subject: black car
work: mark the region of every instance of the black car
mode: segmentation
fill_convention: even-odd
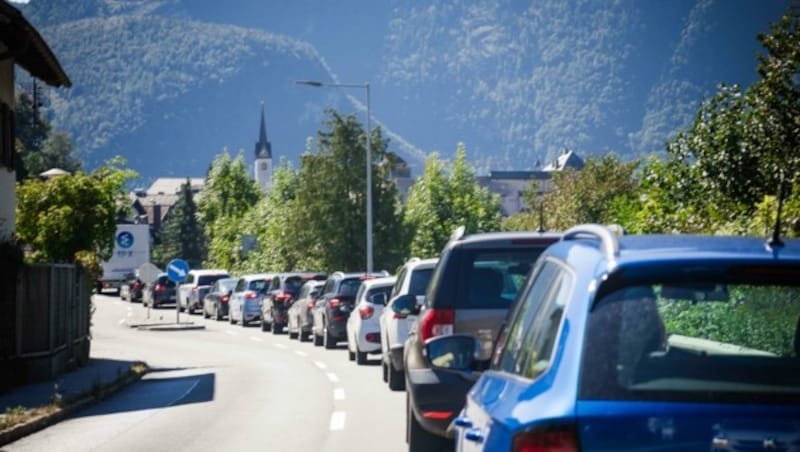
[[[387,272],[383,272],[368,274],[364,272],[354,273],[334,272],[326,281],[320,297],[316,302],[313,312],[313,324],[312,331],[314,338],[314,345],[319,346],[323,345],[328,349],[334,348],[338,342],[347,340],[346,331],[346,325],[348,317],[353,308],[355,301],[355,296],[362,282],[366,279],[389,276]]]
[[[404,351],[404,367],[406,371],[407,407],[407,439],[410,451],[424,451],[442,448],[452,441],[453,436],[450,424],[464,406],[466,396],[478,373],[469,378],[457,373],[442,371],[433,367],[424,352],[424,344],[432,338],[451,334],[470,335],[477,339],[479,360],[486,362],[490,359],[494,340],[533,264],[546,247],[560,239],[560,234],[527,232],[488,233],[464,236],[460,229],[444,248],[427,289],[425,301],[411,330]],[[396,299],[393,309],[407,313],[416,309],[416,297],[407,295],[405,300]]]
[[[230,297],[237,283],[238,278],[225,278],[215,281],[203,299],[203,314],[205,318],[213,318],[218,321],[223,320],[228,314],[228,309]]]
[[[146,284],[143,290],[143,294],[142,301],[143,305],[157,308],[163,305],[176,304],[176,284],[168,278],[167,273],[161,273],[153,283]]]
[[[293,301],[296,299],[300,289],[306,281],[313,280],[326,280],[326,274],[322,273],[300,272],[293,272],[291,273],[282,273],[274,276],[267,292],[262,300],[261,308],[262,314],[262,330],[267,331],[271,330],[274,334],[280,334],[288,323],[288,311]]]
[[[142,302],[144,284],[135,273],[131,273],[127,275],[125,280],[122,284],[120,290],[120,299],[129,301],[130,302]]]

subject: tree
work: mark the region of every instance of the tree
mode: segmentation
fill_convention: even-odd
[[[29,179],[17,185],[16,232],[18,240],[32,249],[31,260],[38,262],[70,262],[79,261],[96,264],[111,257],[120,205],[125,205],[126,195],[124,188],[127,181],[138,176],[133,171],[122,167],[125,161],[120,158],[110,161],[90,174],[79,171],[72,175],[60,176],[47,180]]]
[[[668,144],[666,162],[653,161],[645,168],[643,182],[643,208],[640,213],[640,230],[647,232],[678,230],[688,232],[704,232],[746,230],[758,204],[777,192],[780,179],[784,177],[792,187],[800,181],[800,60],[800,12],[791,9],[771,29],[770,33],[758,36],[767,53],[759,56],[758,71],[760,78],[743,92],[738,86],[721,85],[717,93],[702,104],[691,127]]]
[[[29,175],[36,175],[53,168],[57,168],[65,170],[71,173],[78,171],[81,167],[81,162],[74,156],[74,149],[69,135],[61,132],[53,132],[44,142],[41,150],[37,152],[27,152],[24,157],[24,166]]]
[[[205,236],[204,231],[197,217],[197,207],[194,200],[189,179],[182,185],[176,203],[172,206],[164,223],[158,244],[153,248],[154,262],[165,264],[171,260],[177,258],[185,259],[191,268],[199,268],[205,260]]]
[[[249,176],[242,151],[233,160],[226,149],[224,152],[216,156],[207,174],[203,195],[198,203],[198,214],[209,244],[207,265],[229,269],[235,268],[243,260],[240,254],[242,234],[237,228],[245,213],[255,205],[261,196],[261,192],[256,184]]]
[[[552,173],[548,190],[542,193],[538,185],[531,186],[523,195],[527,203],[532,208],[530,212],[519,214],[517,219],[506,222],[506,226],[524,230],[536,230],[542,227],[549,230],[563,230],[580,223],[598,223],[602,224],[619,223],[626,227],[632,212],[628,205],[637,201],[638,180],[635,176],[635,172],[639,165],[638,161],[623,163],[615,155],[606,155],[601,157],[591,157],[587,159],[583,168],[578,171],[569,169]],[[540,214],[543,221],[540,225]]]
[[[28,93],[23,91],[17,97],[14,108],[15,142],[15,148],[17,157],[16,168],[16,173],[17,181],[25,180],[29,175],[36,175],[39,174],[26,168],[27,159],[41,150],[51,131],[51,126],[49,122],[37,114],[33,104],[34,102],[33,97]]]
[[[410,188],[405,213],[404,222],[411,232],[410,247],[411,255],[424,258],[438,256],[457,226],[464,226],[468,232],[473,233],[499,230],[500,222],[500,213],[499,200],[485,189],[478,185],[473,169],[466,160],[466,151],[463,144],[459,144],[456,153],[456,157],[449,177],[446,172],[437,152],[428,156],[423,174]]]
[[[316,152],[306,153],[301,158],[298,184],[304,189],[297,192],[298,216],[297,231],[303,230],[308,240],[310,261],[319,263],[322,269],[352,271],[365,270],[366,252],[366,173],[366,133],[354,115],[343,116],[331,110],[325,123],[327,130],[318,132]],[[383,139],[380,128],[371,131],[372,153],[372,182],[374,257],[375,268],[396,268],[406,251],[396,186],[389,178],[390,167],[386,164],[388,143]]]

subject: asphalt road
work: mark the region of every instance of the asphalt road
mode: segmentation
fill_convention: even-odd
[[[143,319],[146,311],[141,305],[122,302],[116,297],[96,296],[92,332],[92,349],[103,356],[126,360],[144,360],[154,369],[138,383],[110,398],[56,425],[6,446],[7,451],[65,451],[109,450],[118,451],[166,450],[217,451],[223,450],[316,451],[346,452],[359,451],[405,451],[405,392],[391,392],[383,382],[377,355],[371,357],[372,365],[360,366],[348,361],[345,347],[329,350],[261,331],[257,324],[247,327],[190,316],[192,321],[206,325],[206,330],[184,331],[141,331],[129,328],[123,322]],[[153,314],[174,322],[175,310],[152,310]],[[181,313],[182,321],[190,317]]]

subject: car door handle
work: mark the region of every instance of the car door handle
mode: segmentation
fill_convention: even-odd
[[[473,428],[468,430],[467,430],[465,434],[465,438],[466,440],[478,443],[482,443],[484,438],[483,435],[479,429],[475,429]]]
[[[473,426],[472,422],[468,417],[464,416],[458,416],[454,421],[455,426],[459,427],[470,428]]]

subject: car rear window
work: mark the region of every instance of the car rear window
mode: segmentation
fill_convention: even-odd
[[[285,281],[285,287],[288,291],[296,293],[305,282],[306,280],[299,276],[295,276],[293,277],[288,277]]]
[[[200,286],[207,285],[213,285],[217,280],[230,277],[229,275],[223,274],[216,275],[202,275],[198,277],[198,284],[196,284]]]
[[[175,287],[175,283],[166,276],[162,276],[158,278],[157,284],[164,285],[166,284],[168,288],[173,288]]]
[[[432,306],[438,308],[473,309],[509,309],[533,264],[542,252],[544,247],[519,246],[515,247],[491,249],[487,248],[454,250],[444,266],[451,267],[444,269],[439,281],[440,287],[434,289]]]
[[[269,289],[270,281],[260,280],[254,280],[249,282],[248,289],[257,292],[265,292]]]
[[[715,281],[701,283],[651,284],[625,287],[600,299],[590,313],[585,337],[580,394],[585,399],[712,401],[798,401],[800,397],[800,287],[786,284],[733,284]]]
[[[351,278],[349,279],[343,279],[340,284],[338,292],[340,295],[349,296],[355,296],[358,290],[362,283],[362,280],[359,278]]]
[[[411,277],[409,284],[409,294],[417,296],[418,295],[424,295],[433,272],[433,267],[428,269],[417,269],[412,272]]]
[[[222,281],[219,283],[220,289],[225,291],[229,291],[234,289],[237,283],[237,280],[233,279],[231,279],[226,281]]]

